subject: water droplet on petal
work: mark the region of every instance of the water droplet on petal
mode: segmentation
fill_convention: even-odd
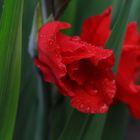
[[[90,112],[90,107],[87,107],[86,110],[88,112]]]
[[[113,90],[109,90],[108,93],[109,98],[111,98],[112,99],[115,95],[115,91]]]
[[[94,93],[97,94],[98,92],[98,90],[94,90]]]
[[[105,103],[100,109],[100,113],[105,113],[108,109],[108,107]]]
[[[78,40],[79,42],[80,38],[79,36],[75,36],[71,38],[73,41],[77,41]]]
[[[117,82],[114,80],[111,82],[114,84]]]
[[[79,108],[80,106],[80,109],[84,108],[84,104],[80,104]]]
[[[89,94],[94,96],[95,95],[99,94],[98,93],[98,90],[91,90],[93,91],[89,91]]]
[[[53,45],[54,41],[55,40],[49,39],[49,44],[50,46]]]

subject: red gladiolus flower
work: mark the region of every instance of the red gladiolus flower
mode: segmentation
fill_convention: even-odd
[[[140,107],[139,109],[140,103],[140,86],[135,83],[140,79],[140,36],[138,32],[137,26],[135,22],[133,22],[128,25],[125,38],[121,57],[117,75],[116,79],[117,87],[117,92],[115,98],[117,100],[123,102],[127,104],[130,110],[136,118],[140,118]],[[97,16],[88,18],[84,23],[82,28],[81,39],[85,41],[92,44],[105,47],[105,43],[106,43],[111,31],[110,29],[111,17],[111,8],[109,8],[101,15]]]
[[[130,109],[130,110],[136,118],[140,118],[140,84],[139,86],[136,82],[140,79],[138,79],[140,76],[140,36],[138,33],[137,24],[134,22],[133,22],[128,25],[128,26],[125,39],[120,62],[117,77],[117,92],[116,99],[121,101],[127,104]]]
[[[97,47],[96,44],[91,45],[77,36],[71,37],[64,34],[59,31],[68,28],[70,28],[70,24],[63,22],[56,21],[52,22],[46,24],[40,29],[38,39],[38,56],[35,60],[35,63],[40,70],[43,74],[45,80],[51,83],[55,83],[63,95],[71,97],[71,105],[75,108],[82,112],[89,113],[103,113],[107,111],[110,105],[115,94],[116,89],[115,82],[113,74],[111,70],[114,63],[114,56],[112,50],[105,49],[100,47]],[[106,14],[105,12],[101,18],[105,18]],[[90,34],[87,35],[90,36]]]

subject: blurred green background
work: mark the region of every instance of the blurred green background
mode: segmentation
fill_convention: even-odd
[[[80,32],[82,23],[87,17],[99,14],[105,10],[108,6],[113,6],[112,28],[114,27],[116,22],[124,24],[123,32],[125,32],[125,27],[128,20],[133,20],[137,21],[140,27],[140,0],[74,0],[19,0],[0,0],[0,49],[1,49],[0,54],[1,58],[0,69],[1,76],[0,81],[0,90],[1,94],[0,101],[0,124],[2,124],[0,130],[0,140],[57,140],[59,137],[69,117],[72,110],[69,104],[69,99],[58,94],[57,88],[43,81],[40,73],[35,67],[33,63],[33,58],[36,53],[37,32],[40,26],[47,22],[48,17],[52,14],[56,17],[58,15],[57,19],[68,22],[72,24],[72,28],[65,32],[70,35],[78,35]],[[139,132],[140,128],[140,121],[131,117],[127,109],[122,105],[115,107],[111,110],[119,110],[115,114],[111,114],[112,120],[110,118],[110,130],[106,129],[105,119],[107,121],[106,115],[100,115],[90,116],[84,127],[84,133],[79,130],[82,135],[79,139],[88,140],[109,140],[139,140],[140,136]],[[121,10],[125,12],[129,12],[129,19],[126,15],[126,23],[118,20],[120,15],[122,16]],[[130,9],[126,9],[126,4],[131,2],[131,6]],[[13,80],[15,84],[15,90],[9,86],[13,84]],[[3,81],[8,76],[14,75],[13,77]],[[122,114],[119,113],[120,108],[122,108]],[[16,68],[12,65],[14,61]],[[120,36],[119,31],[116,37]],[[122,42],[121,38],[124,38],[122,36],[119,41]],[[120,124],[114,123],[120,121]],[[118,26],[115,30],[119,30]],[[10,54],[7,53],[7,49]],[[122,44],[115,44],[118,45]]]

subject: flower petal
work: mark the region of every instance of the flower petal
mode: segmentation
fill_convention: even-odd
[[[92,58],[92,62],[96,64],[100,63],[100,60],[103,66],[104,61],[106,64],[104,65],[107,65],[107,62],[111,67],[114,63],[114,58],[113,51],[108,49],[104,49],[100,47],[96,47],[96,46],[90,44],[83,41],[79,38],[75,36],[73,37],[69,37],[65,35],[60,34],[58,35],[59,45],[61,49],[61,54],[63,57],[63,63],[67,64],[79,60],[86,58]],[[107,60],[108,58],[108,62]]]
[[[63,29],[70,28],[70,24],[64,22],[60,22],[56,21],[57,22],[51,22],[46,24],[40,29],[38,39],[38,47],[39,53],[38,58],[39,62],[41,62],[40,64],[36,64],[44,71],[44,65],[46,66],[46,70],[47,72],[49,67],[50,70],[49,71],[52,71],[53,74],[53,78],[51,78],[56,80],[56,78],[64,76],[66,74],[66,70],[65,65],[61,62],[62,58],[60,54],[60,49],[57,43],[56,42],[56,35],[58,31]],[[49,82],[50,80],[50,78],[46,76],[46,80],[47,78]],[[51,82],[55,82],[54,80]]]
[[[108,9],[104,11],[101,15],[95,16],[90,17],[84,21],[82,28],[81,36],[80,34],[82,40],[92,44],[96,46],[101,46],[103,47],[107,41],[111,31],[110,29],[111,19],[111,13],[112,9],[110,6]]]
[[[71,103],[74,108],[76,108],[82,112],[91,113],[93,114],[98,113],[103,113],[107,112],[109,107],[112,102],[112,98],[114,97],[116,88],[115,82],[111,79],[106,79],[108,78],[99,77],[102,78],[95,81],[93,81],[97,84],[89,85],[91,84],[84,85],[84,87],[80,88],[76,95],[72,98]]]
[[[136,22],[132,22],[130,23],[129,23],[127,28],[126,33],[124,44],[127,45],[136,45],[140,44],[140,35],[138,34],[138,30],[137,23]]]

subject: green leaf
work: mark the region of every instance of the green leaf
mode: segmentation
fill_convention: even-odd
[[[121,1],[123,0],[113,0],[112,3],[112,19],[111,26],[113,27],[116,23],[118,19],[118,17],[121,12],[120,8],[121,9],[122,9],[124,5],[125,0]]]
[[[117,72],[117,68],[118,66],[121,53],[122,46],[125,33],[126,29],[126,26],[128,21],[129,15],[131,8],[132,2],[134,1],[130,0],[123,0],[125,1],[124,5],[121,9],[121,11],[115,25],[114,24],[113,30],[109,39],[106,45],[106,48],[112,49],[114,50],[115,58],[115,65],[113,69],[115,73]]]
[[[2,12],[4,5],[3,4],[4,0],[0,0],[0,19],[1,17]]]
[[[23,4],[23,0],[15,0],[13,3],[13,0],[4,0],[3,4],[4,4],[0,22],[0,59],[1,57],[0,66],[0,75],[1,73],[0,80],[0,125],[1,123],[0,132],[0,139],[5,140],[12,140],[15,122],[17,109],[18,99],[19,95],[20,81],[21,61],[21,45],[22,25],[22,20]]]
[[[94,16],[100,14],[102,12],[112,4],[112,0],[88,0],[88,2],[85,0],[76,0],[78,1],[77,4],[76,8],[77,8],[76,16],[75,29],[76,33],[78,34],[80,33],[82,24],[84,20],[90,16]]]
[[[109,112],[108,114],[106,123],[104,128],[104,132],[102,136],[102,140],[124,140],[125,133],[128,123],[129,117],[129,113],[126,106],[123,104],[120,104],[113,106]]]
[[[54,92],[58,95],[53,96],[56,98],[54,99],[53,100],[54,104],[53,102],[52,113],[52,131],[51,135],[53,136],[51,136],[52,140],[57,140],[61,133],[64,127],[65,122],[66,124],[67,116],[70,114],[66,114],[67,112],[67,108],[66,101],[64,96],[58,93],[58,91]],[[62,113],[59,112],[64,112]]]
[[[72,35],[74,33],[75,29],[74,23],[75,25],[76,23],[75,24],[76,16],[76,12],[77,8],[76,10],[77,6],[76,8],[77,4],[77,1],[71,0],[68,5],[64,12],[65,13],[61,16],[61,20],[64,21],[68,22],[68,23],[72,24],[72,29],[65,31],[68,35]]]
[[[117,72],[117,70],[121,53],[123,42],[124,37],[129,16],[131,10],[131,6],[133,1],[131,0],[125,0],[124,3],[124,4],[121,9],[121,11],[117,20],[116,19],[116,24],[114,24],[113,30],[110,38],[109,39],[107,44],[106,47],[107,48],[113,49],[114,51],[116,61],[115,65],[113,69],[116,74]],[[128,118],[128,114],[126,106],[122,105],[118,105],[114,107],[108,112],[107,117],[107,118],[103,134],[102,139],[103,140],[123,140],[124,138],[124,134],[127,123]],[[118,9],[119,11],[119,6]],[[118,123],[117,121],[118,119]]]
[[[64,128],[63,132],[62,133],[58,140],[80,140],[81,136],[84,132],[85,127],[89,117],[89,115],[81,113],[76,110],[73,110],[67,123]]]
[[[21,83],[21,87],[18,110],[16,123],[14,136],[14,140],[34,140],[43,139],[44,135],[44,125],[44,119],[42,114],[44,113],[44,107],[42,107],[43,102],[42,95],[42,88],[41,81],[34,66],[33,57],[32,59],[29,53],[29,47],[28,49],[30,38],[32,37],[29,38],[33,22],[33,19],[34,15],[37,5],[37,0],[25,0],[24,8],[23,21],[23,40],[22,44],[23,44],[22,58]],[[35,29],[34,36],[35,36],[31,41],[31,45],[34,47],[33,50],[36,46],[36,37],[37,29]],[[39,95],[40,96],[42,97],[40,99]],[[35,22],[36,24],[36,19]]]
[[[140,27],[140,13],[139,15],[140,11],[140,1],[138,0],[137,0],[133,1],[133,2],[131,10],[131,13],[129,19],[131,21],[136,21],[138,23],[138,27]]]
[[[102,136],[102,134],[106,118],[106,114],[101,114],[97,115],[90,115],[89,121],[88,122],[85,128],[85,132],[83,134],[81,138],[81,140],[101,140]]]

